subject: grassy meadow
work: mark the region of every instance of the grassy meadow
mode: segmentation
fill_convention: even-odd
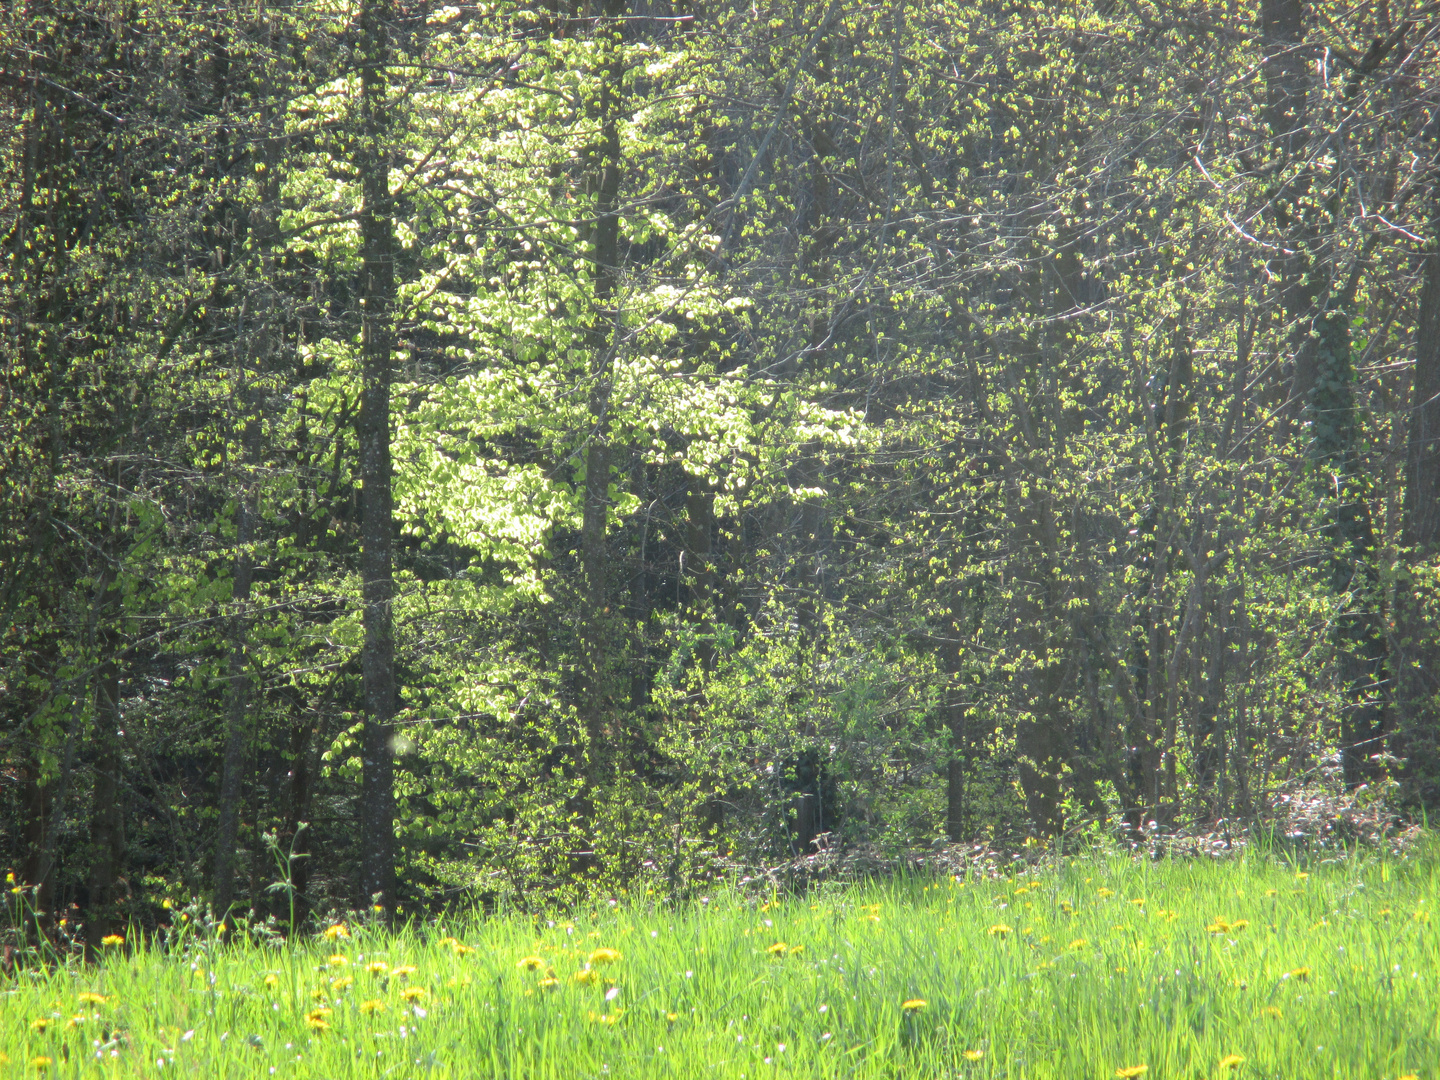
[[[391,932],[350,922],[284,948],[216,942],[210,931],[181,927],[165,951],[132,942],[111,945],[102,964],[62,966],[0,982],[0,1077],[165,1076],[245,1077],[808,1078],[1083,1078],[1440,1078],[1440,922],[1436,922],[1437,862],[1429,855],[1404,861],[1358,857],[1304,867],[1256,857],[1218,863],[1084,859],[1014,877],[894,880],[787,899],[722,892],[700,902],[672,905],[633,895],[565,915],[475,917]]]

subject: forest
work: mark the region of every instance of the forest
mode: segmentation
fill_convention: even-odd
[[[49,931],[95,944],[184,903],[290,923],[333,911],[545,904],[625,889],[683,894],[732,871],[852,850],[894,856],[956,844],[1054,849],[1185,830],[1244,833],[1300,792],[1417,821],[1440,801],[1440,5],[1419,0],[491,0],[20,0],[0,16],[0,858]]]

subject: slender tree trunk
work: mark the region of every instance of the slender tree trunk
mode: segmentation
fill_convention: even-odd
[[[691,477],[687,497],[686,559],[690,577],[691,604],[701,632],[705,637],[697,650],[697,655],[703,667],[708,670],[714,666],[715,648],[712,636],[715,628],[716,577],[713,553],[714,494],[701,479]]]
[[[390,418],[394,238],[393,211],[389,187],[389,115],[387,69],[390,62],[389,22],[393,14],[388,0],[363,0],[360,17],[361,136],[356,158],[362,189],[362,396],[358,426],[359,452],[362,481],[361,567],[364,640],[362,651],[364,722],[361,742],[362,784],[359,812],[362,852],[362,902],[381,904],[387,913],[394,911],[394,819],[392,725],[397,705],[394,664],[392,548],[394,536]]]
[[[104,655],[96,678],[94,743],[96,751],[91,802],[88,899],[85,921],[85,938],[88,950],[98,949],[106,936],[119,932],[123,926],[118,909],[118,888],[124,843],[124,819],[120,795],[121,749],[120,680],[114,630],[108,628],[101,635],[101,645]],[[113,587],[105,606],[110,619],[119,618],[119,594]]]
[[[968,837],[965,766],[968,748],[966,742],[966,705],[956,703],[949,706],[950,718],[949,730],[951,747],[951,755],[946,765],[946,834],[951,843],[960,843]]]
[[[59,840],[66,826],[69,801],[86,702],[93,682],[87,673],[75,689],[66,730],[63,755],[50,804],[48,822],[36,860],[36,869],[32,880],[38,887],[38,900],[41,910],[52,914]],[[90,616],[84,638],[83,662],[89,663],[94,650],[95,628],[98,612],[98,603]],[[102,578],[100,594],[108,590],[108,578]]]
[[[1306,99],[1308,86],[1307,57],[1303,44],[1305,32],[1305,0],[1260,0],[1261,44],[1264,56],[1263,67],[1266,95],[1263,119],[1280,151],[1288,157],[1299,151],[1305,140]]]
[[[607,691],[608,560],[607,529],[611,459],[610,415],[611,372],[618,313],[614,310],[619,280],[619,197],[622,166],[619,126],[623,92],[624,60],[621,45],[625,0],[606,0],[597,32],[607,43],[608,56],[594,109],[599,125],[599,137],[590,149],[589,180],[596,197],[589,244],[594,278],[593,304],[586,332],[593,382],[589,404],[589,443],[586,455],[581,534],[581,555],[585,609],[582,627],[580,705],[587,743],[587,774],[593,784],[608,774],[613,731],[608,730],[609,706]]]
[[[1440,244],[1433,236],[1422,257],[1422,283],[1417,328],[1405,470],[1402,527],[1403,558],[1413,565],[1433,563],[1440,554]],[[1409,797],[1427,806],[1440,805],[1440,628],[1436,622],[1436,607],[1440,598],[1418,578],[1404,573],[1397,589],[1395,668],[1405,783]],[[1440,231],[1440,191],[1437,187],[1432,223]]]
[[[252,684],[248,658],[248,623],[253,573],[252,544],[255,510],[252,477],[248,475],[237,499],[235,514],[236,539],[234,557],[226,720],[214,872],[215,913],[223,920],[234,902],[234,860],[240,813],[241,789],[252,727],[250,714]],[[259,422],[253,414],[247,417],[243,439],[248,474],[258,448]],[[246,388],[240,395],[248,407],[253,396]]]

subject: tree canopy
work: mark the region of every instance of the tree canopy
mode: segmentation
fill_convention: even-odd
[[[738,4],[278,0],[197,8],[164,0],[26,0],[0,13],[0,378],[0,848],[53,931],[62,918],[91,942],[182,897],[280,919],[338,907],[546,901],[635,884],[684,891],[727,861],[746,865],[861,844],[901,852],[943,841],[1050,842],[1257,819],[1283,794],[1307,786],[1418,809],[1440,799],[1440,50],[1433,7],[1411,3],[963,0]],[[279,857],[299,908],[270,891]]]

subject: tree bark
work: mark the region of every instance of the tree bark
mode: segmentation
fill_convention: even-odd
[[[1305,0],[1261,0],[1260,17],[1266,102],[1263,118],[1272,138],[1286,157],[1292,157],[1304,145],[1308,74],[1303,42],[1305,30]]]
[[[124,926],[118,910],[120,866],[124,848],[124,822],[120,794],[121,749],[120,679],[114,630],[107,629],[101,636],[104,656],[96,678],[94,743],[96,750],[91,810],[88,889],[85,931],[86,948],[92,951],[100,948],[105,937],[118,932]],[[118,592],[113,586],[106,606],[111,618],[118,618],[120,605]]]
[[[1433,564],[1440,553],[1440,244],[1434,231],[1422,258],[1422,275],[1404,479],[1402,526],[1403,558],[1413,566]],[[1396,592],[1396,645],[1394,661],[1400,730],[1400,750],[1405,760],[1403,775],[1408,797],[1429,807],[1440,803],[1440,660],[1440,629],[1435,625],[1436,591],[1413,572],[1402,574]],[[1440,192],[1437,188],[1433,225],[1440,233]]]
[[[362,187],[362,396],[358,421],[359,461],[362,480],[361,568],[364,640],[362,651],[364,718],[361,743],[362,783],[359,812],[361,832],[361,901],[394,912],[394,819],[392,726],[396,709],[392,600],[393,523],[390,400],[392,377],[392,308],[395,290],[393,209],[389,187],[389,115],[387,69],[390,59],[389,22],[393,15],[388,0],[364,0],[360,12],[361,134],[356,160]]]
[[[595,196],[594,217],[589,239],[593,278],[593,298],[585,335],[590,357],[589,445],[586,452],[581,535],[584,612],[582,627],[579,704],[587,742],[586,772],[592,784],[608,774],[612,732],[607,729],[610,709],[606,689],[607,678],[608,570],[607,528],[611,458],[610,417],[611,371],[618,313],[614,309],[619,278],[619,199],[622,162],[619,130],[624,62],[621,41],[625,0],[606,0],[598,32],[608,43],[608,55],[594,108],[600,132],[590,151],[588,182]]]
[[[240,813],[241,789],[252,726],[250,718],[252,685],[248,656],[248,624],[253,572],[252,545],[256,495],[248,481],[238,494],[235,515],[236,535],[233,574],[225,741],[223,755],[214,873],[214,907],[217,918],[225,919],[234,901],[234,860]],[[253,465],[259,439],[259,420],[253,414],[247,417],[243,439],[247,469]],[[240,395],[248,406],[253,395],[246,388]]]

